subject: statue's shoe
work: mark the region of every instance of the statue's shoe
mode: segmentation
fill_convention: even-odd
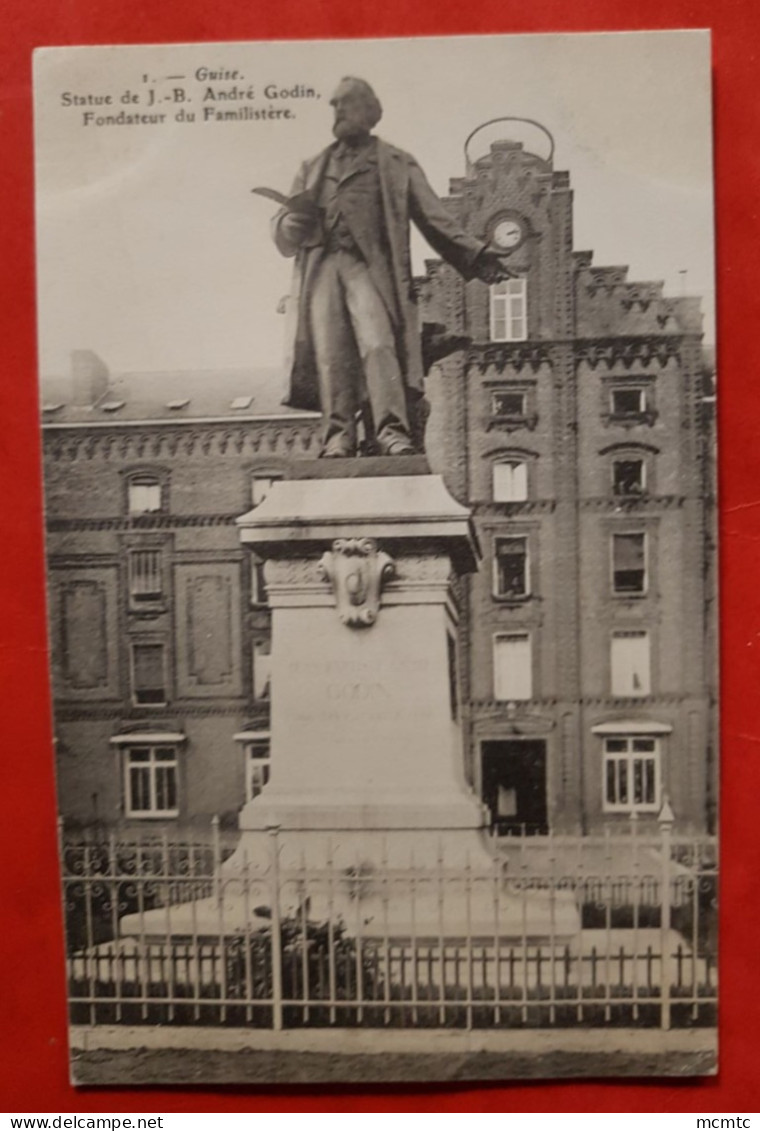
[[[320,454],[319,458],[354,458],[356,455],[356,450],[351,448],[347,445],[343,444],[329,444]]]
[[[416,450],[408,439],[399,438],[392,441],[386,445],[382,445],[382,454],[386,456],[408,456],[417,454]]]

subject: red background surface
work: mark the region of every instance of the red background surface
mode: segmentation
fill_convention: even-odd
[[[136,0],[5,0],[0,72],[1,259],[6,279],[0,306],[0,539],[3,582],[0,624],[0,690],[4,736],[0,750],[0,1041],[0,1105],[7,1111],[370,1111],[758,1111],[760,1107],[760,906],[760,717],[760,443],[760,244],[758,240],[758,198],[760,194],[760,100],[757,89],[760,5],[750,0],[551,0],[482,0],[475,6],[449,0],[413,7],[405,0],[280,0],[256,5],[235,0],[172,0],[156,6]],[[722,652],[723,656],[721,1054],[720,1077],[703,1081],[571,1082],[393,1088],[306,1089],[72,1089],[68,1082],[63,965],[55,836],[55,804],[47,685],[35,345],[31,53],[37,45],[89,44],[638,29],[712,27],[716,147],[722,536]]]

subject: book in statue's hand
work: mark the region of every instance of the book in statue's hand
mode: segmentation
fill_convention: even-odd
[[[313,215],[316,218],[320,210],[311,192],[302,192],[289,197],[275,189],[260,186],[253,188],[252,192],[275,202],[286,208],[289,212]]]

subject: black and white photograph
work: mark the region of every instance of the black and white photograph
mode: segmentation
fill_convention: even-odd
[[[714,255],[709,31],[41,48],[34,61],[38,321],[50,652],[71,1071],[74,1084],[245,1084],[712,1075],[718,1070],[718,721]]]

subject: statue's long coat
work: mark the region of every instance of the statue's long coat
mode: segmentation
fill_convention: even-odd
[[[377,138],[375,150],[381,186],[385,234],[362,232],[361,216],[352,216],[350,193],[341,198],[341,210],[359,246],[380,293],[387,294],[390,279],[393,294],[388,301],[396,331],[400,360],[408,389],[421,393],[424,385],[417,306],[414,293],[409,240],[411,219],[436,252],[469,280],[475,275],[474,263],[485,245],[464,232],[446,206],[439,200],[413,157]],[[323,253],[319,236],[298,248],[290,244],[279,226],[283,211],[274,219],[273,232],[278,249],[286,256],[296,256],[291,293],[286,307],[288,316],[286,367],[290,384],[283,402],[297,408],[319,410],[316,366],[309,322],[309,299],[312,282]],[[333,145],[303,164],[294,183],[291,195],[306,192],[316,201]]]

